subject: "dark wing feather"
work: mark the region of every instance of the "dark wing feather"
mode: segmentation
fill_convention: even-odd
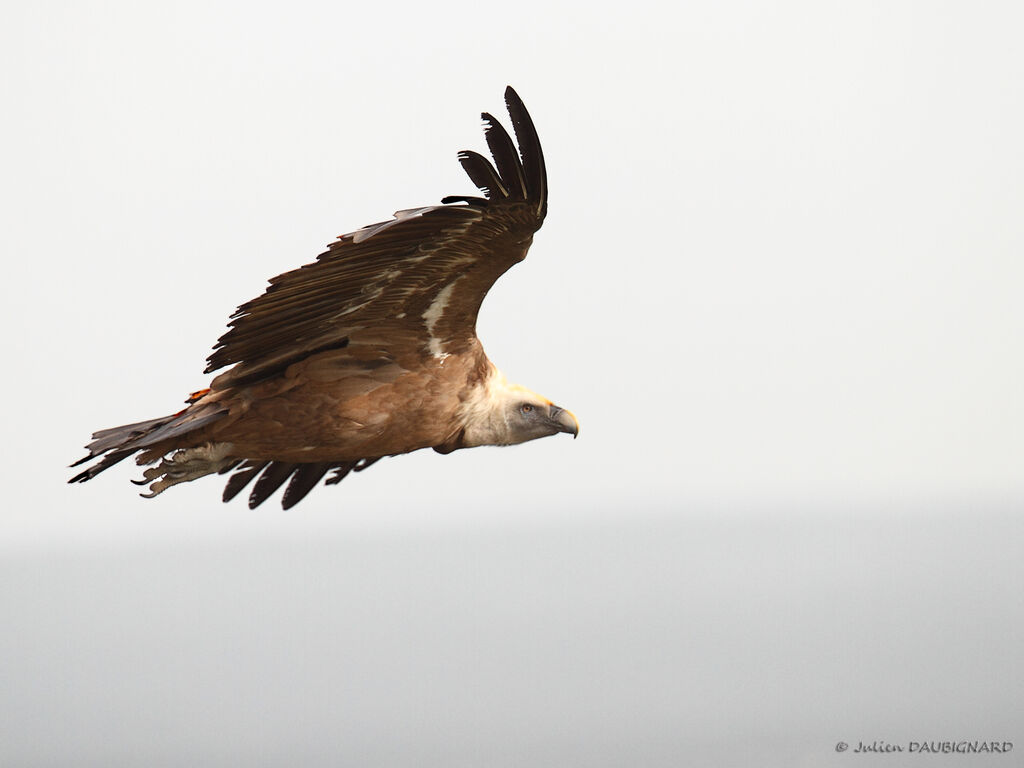
[[[340,237],[316,262],[273,278],[264,294],[240,306],[210,357],[207,373],[231,365],[236,366],[219,378],[217,387],[246,383],[281,373],[286,367],[322,350],[348,346],[348,352],[356,358],[369,347],[396,360],[415,362],[427,356],[431,339],[444,341],[446,353],[464,351],[476,343],[475,322],[483,298],[500,275],[523,258],[545,215],[547,190],[542,155],[532,121],[511,88],[505,94],[521,146],[522,160],[507,132],[492,117],[488,120],[487,139],[498,169],[472,151],[460,153],[460,161],[487,198],[453,198],[458,202],[397,213],[396,218]],[[428,325],[424,314],[447,288],[444,316]]]
[[[225,502],[230,501],[258,475],[258,480],[249,497],[248,505],[251,510],[257,508],[290,478],[282,499],[282,508],[287,510],[299,504],[329,471],[334,470],[334,474],[325,482],[329,485],[336,484],[353,471],[362,471],[376,462],[380,457],[351,462],[289,463],[251,460],[244,462],[227,483],[222,497]]]
[[[244,463],[241,468],[230,477],[225,487],[222,498],[223,502],[229,502],[239,493],[266,467],[269,462],[254,460],[249,460]]]
[[[488,146],[494,158],[498,171],[502,178],[506,180],[505,187],[509,190],[507,196],[520,200],[525,199],[528,193],[521,161],[511,138],[501,124],[489,113],[483,113],[482,118],[485,123],[485,135]]]
[[[465,203],[478,206],[487,206],[487,199],[475,196],[465,196],[453,195],[444,197],[441,202],[444,204],[461,203]]]
[[[271,462],[259,478],[250,494],[248,505],[251,510],[256,508],[279,488],[300,465],[288,462]]]
[[[358,462],[347,462],[339,464],[334,467],[334,474],[324,483],[327,485],[334,485],[339,483],[356,468]]]
[[[547,204],[547,185],[546,166],[537,132],[531,117],[521,99],[514,89],[509,86],[505,92],[505,100],[510,115],[522,158],[522,164],[531,199],[536,200],[539,204],[538,212],[542,221],[545,216]]]
[[[490,162],[483,156],[478,153],[468,150],[459,151],[458,158],[463,168],[473,183],[490,199],[496,194],[502,197],[509,197],[508,191],[502,183],[498,173]]]
[[[289,484],[285,490],[282,501],[282,508],[288,510],[303,499],[317,484],[335,464],[328,462],[300,464],[296,470]]]

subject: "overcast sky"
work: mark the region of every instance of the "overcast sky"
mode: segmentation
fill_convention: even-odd
[[[454,157],[459,148],[483,148],[478,112],[503,113],[502,88],[513,83],[534,115],[549,163],[551,211],[527,259],[499,282],[484,305],[478,331],[491,358],[513,379],[576,411],[583,428],[577,442],[561,436],[521,447],[395,458],[304,501],[305,515],[424,508],[513,516],[530,507],[851,504],[964,497],[1021,498],[1024,436],[1022,144],[1024,117],[1019,12],[1013,4],[810,3],[649,6],[583,11],[522,2],[513,8],[438,4],[239,7],[223,4],[29,3],[9,13],[3,34],[4,102],[5,313],[8,499],[5,525],[25,534],[76,525],[118,527],[141,511],[166,523],[194,513],[252,517],[240,504],[222,511],[217,480],[200,481],[144,503],[126,481],[138,471],[123,465],[85,486],[65,488],[60,480],[92,430],[174,412],[188,392],[204,386],[203,361],[235,306],[262,291],[266,278],[312,260],[332,237],[448,194],[473,192]]]
[[[1017,739],[1023,629],[1024,340],[1024,13],[1018,3],[813,2],[633,3],[609,7],[546,3],[20,3],[5,11],[0,37],[0,226],[4,428],[0,522],[0,612],[13,630],[0,635],[0,743],[16,764],[222,765],[226,762],[336,765],[359,744],[363,765],[466,764],[719,765],[841,765],[836,739]],[[520,446],[390,458],[282,513],[276,498],[256,511],[221,503],[222,479],[203,479],[142,501],[128,461],[83,486],[65,484],[92,431],[170,413],[208,381],[203,363],[235,306],[261,293],[269,277],[311,261],[334,236],[473,188],[455,159],[458,149],[485,149],[478,113],[504,114],[504,86],[514,85],[532,113],[549,163],[550,213],[526,260],[501,279],[484,304],[478,330],[489,355],[509,377],[577,413],[582,431]]]

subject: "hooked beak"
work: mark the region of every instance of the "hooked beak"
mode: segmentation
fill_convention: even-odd
[[[549,418],[554,428],[558,431],[572,434],[574,438],[578,437],[579,429],[578,420],[572,412],[554,405],[550,406]]]

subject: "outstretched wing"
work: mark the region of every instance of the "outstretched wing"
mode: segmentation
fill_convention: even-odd
[[[218,381],[218,386],[244,383],[275,375],[288,366],[320,351],[367,346],[398,361],[460,353],[475,343],[475,322],[483,298],[499,276],[523,258],[547,211],[547,183],[543,154],[532,120],[516,92],[509,86],[504,95],[520,150],[502,126],[490,115],[484,112],[485,136],[495,164],[476,152],[462,151],[458,158],[472,181],[483,191],[484,197],[446,197],[440,205],[398,212],[393,220],[375,224],[341,237],[313,263],[273,278],[265,294],[240,306],[208,360],[207,373],[234,364]]]

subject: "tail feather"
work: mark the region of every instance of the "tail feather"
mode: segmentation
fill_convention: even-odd
[[[85,448],[90,452],[70,466],[74,467],[98,459],[97,463],[74,476],[68,483],[86,482],[105,470],[137,452],[203,428],[226,415],[227,409],[215,403],[205,406],[191,407],[173,415],[101,430],[93,434],[93,439]]]
[[[138,443],[138,448],[145,448],[170,439],[180,437],[200,429],[222,418],[227,412],[227,408],[217,402],[206,406],[201,406],[190,408],[177,415],[170,421],[158,426],[151,432],[147,433],[142,441]]]
[[[135,452],[132,450],[124,450],[120,451],[115,451],[105,456],[96,464],[88,468],[71,478],[68,483],[79,483],[88,481],[104,470],[118,463]],[[76,466],[96,456],[91,455],[83,458],[70,466]]]
[[[123,446],[134,440],[144,436],[173,420],[175,416],[163,417],[101,430],[94,433],[92,442],[85,446],[89,454],[70,465],[72,467],[80,465],[113,449]]]

